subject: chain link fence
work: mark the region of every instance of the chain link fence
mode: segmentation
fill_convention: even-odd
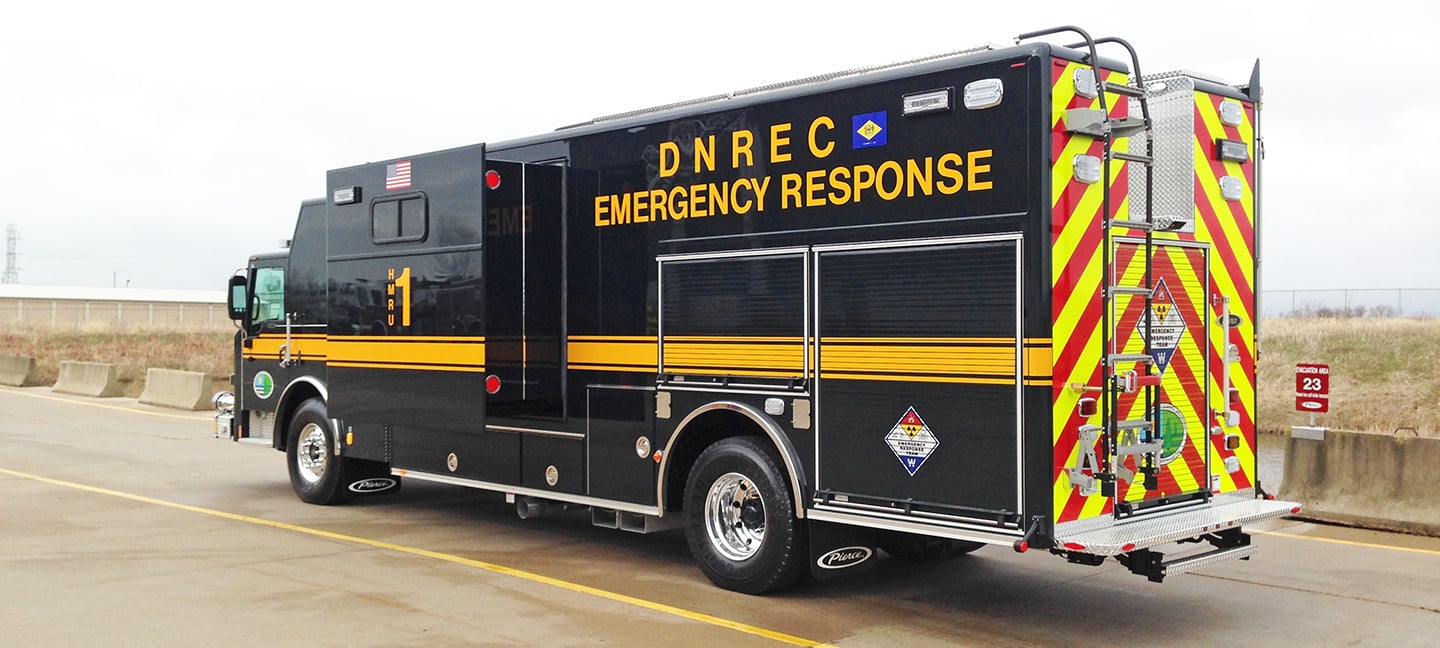
[[[1260,308],[1263,317],[1440,317],[1440,289],[1377,288],[1365,289],[1270,290],[1260,292]]]

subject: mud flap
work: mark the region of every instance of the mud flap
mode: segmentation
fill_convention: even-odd
[[[401,482],[399,476],[392,475],[387,464],[379,462],[355,459],[347,459],[344,464],[344,478],[346,482],[346,489],[353,494],[366,496],[373,495],[392,494],[399,491]]]
[[[866,571],[874,564],[876,552],[876,531],[866,528],[809,520],[810,570],[815,580],[824,580]]]

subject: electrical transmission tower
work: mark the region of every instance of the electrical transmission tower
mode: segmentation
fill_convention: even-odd
[[[7,284],[19,284],[19,271],[17,263],[18,227],[13,224],[8,224],[7,229],[6,262],[3,276],[0,276],[0,283]]]

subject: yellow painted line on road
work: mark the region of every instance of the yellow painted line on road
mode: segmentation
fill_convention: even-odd
[[[188,415],[151,411],[128,407],[83,401],[10,389],[6,389],[2,392],[27,397],[104,409],[114,410],[131,413],[161,417],[174,418],[189,420],[203,420],[203,416],[193,414]]]
[[[830,648],[829,644],[779,632],[707,614],[491,563],[433,551],[238,514],[162,500],[145,496],[71,482],[0,468],[1,474],[58,486],[257,525],[448,562],[506,575],[570,591],[762,637],[783,643],[797,646]]]
[[[1424,554],[1429,555],[1440,556],[1440,550],[1423,549],[1354,541],[1311,536],[1274,531],[1254,530],[1253,533],[1296,539],[1330,543],[1351,546],[1387,550]]]

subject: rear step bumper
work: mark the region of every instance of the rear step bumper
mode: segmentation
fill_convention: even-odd
[[[1186,573],[1196,570],[1203,569],[1216,564],[1236,559],[1246,559],[1257,551],[1256,545],[1246,545],[1206,552],[1196,555],[1184,557],[1161,563],[1161,578],[1170,575]]]
[[[1054,537],[1055,549],[1101,556],[1111,556],[1237,528],[1247,524],[1298,513],[1300,509],[1299,503],[1246,498],[1222,500],[1218,498],[1208,505],[1182,511],[1144,515],[1098,528],[1091,520],[1057,525]],[[1195,557],[1201,560],[1210,554]],[[1216,556],[1215,562],[1226,559]]]

